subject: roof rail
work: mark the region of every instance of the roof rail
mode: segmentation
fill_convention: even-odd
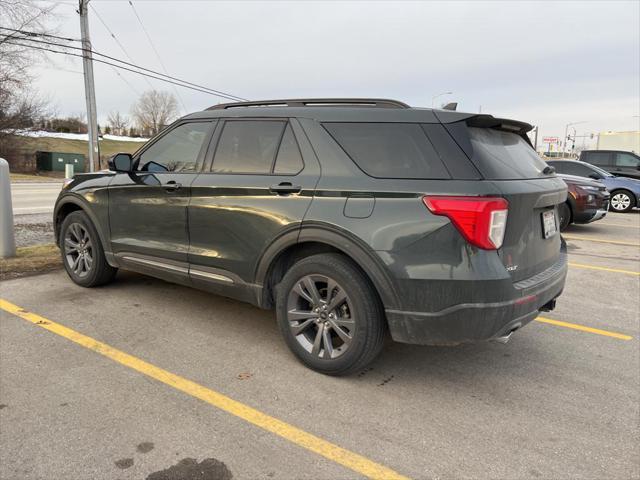
[[[396,100],[386,99],[364,98],[311,98],[309,99],[286,99],[276,100],[254,101],[227,103],[212,106],[206,109],[209,110],[228,109],[242,107],[256,107],[279,106],[294,107],[317,106],[343,106],[383,108],[402,108],[400,109],[412,108],[407,104]]]

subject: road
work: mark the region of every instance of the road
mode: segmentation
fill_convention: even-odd
[[[0,297],[18,306],[11,312],[0,309],[0,478],[138,479],[209,478],[187,473],[196,461],[204,471],[218,469],[220,479],[352,479],[373,472],[367,463],[345,467],[350,451],[410,478],[538,478],[625,479],[640,477],[640,442],[638,424],[640,397],[639,318],[640,306],[640,213],[612,214],[598,224],[572,227],[566,232],[571,262],[567,286],[555,311],[543,314],[556,324],[535,321],[516,333],[507,345],[495,343],[437,348],[389,343],[372,367],[348,378],[330,378],[305,369],[288,352],[278,333],[273,313],[199,291],[122,271],[113,284],[90,291],[73,285],[62,272],[3,282]],[[330,449],[324,441],[348,450],[347,454]],[[279,431],[269,430],[278,421],[288,422]],[[300,430],[289,438],[291,425]],[[266,420],[251,409],[270,415]]]
[[[62,182],[44,182],[40,183],[32,182],[25,182],[23,183],[11,183],[12,203],[13,211],[14,215],[25,214],[52,213],[55,201],[62,187]]]

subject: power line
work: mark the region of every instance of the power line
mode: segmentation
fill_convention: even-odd
[[[4,27],[0,27],[0,30],[5,30],[14,32],[19,33],[23,35],[32,36],[46,37],[53,38],[66,41],[75,42],[80,42],[80,40],[72,38],[59,36],[55,35],[37,32],[15,29]]]
[[[131,7],[147,38],[165,74],[168,76],[168,72],[166,67],[163,62],[150,36],[143,23],[136,9],[131,0],[127,1]],[[181,103],[186,114],[187,110],[182,98],[175,88],[175,85],[173,88]]]
[[[94,4],[88,4],[108,32],[127,58],[132,64],[135,63],[131,56],[127,52],[123,45],[119,40],[100,15],[93,5]],[[149,87],[153,89],[151,82],[145,77],[145,80]],[[124,79],[117,70],[116,73]]]
[[[146,75],[151,78],[155,78],[170,83],[187,88],[195,87],[194,90],[202,91],[219,97],[235,101],[246,101],[246,99],[224,92],[183,80],[179,78],[168,75],[131,63],[122,60],[99,52],[91,49],[91,53],[147,72],[176,81],[176,82],[168,81],[162,78],[155,77],[152,75]],[[20,40],[37,43],[51,45],[62,48],[78,50],[85,50],[80,47],[65,45],[44,40],[39,40],[27,38],[21,38],[17,39],[11,38],[13,40]],[[132,70],[116,65],[117,67],[138,73],[144,76],[144,73]],[[51,50],[55,53],[69,53],[67,52],[60,52]],[[110,64],[109,62],[102,61],[100,62]],[[39,48],[46,50],[43,46]],[[21,45],[25,47],[30,45]],[[73,55],[78,56],[82,57],[82,55]],[[98,58],[93,60],[99,61]]]
[[[116,74],[136,95],[138,97],[141,95],[135,87],[123,76],[120,73],[115,67],[111,67]]]
[[[156,76],[132,69],[100,59],[94,58],[92,60],[101,63],[144,76],[182,87],[234,101],[238,101],[238,97],[232,97],[225,94],[217,93],[197,87],[193,87],[164,78]],[[49,48],[36,46],[31,44],[25,44],[7,40],[6,43],[35,49],[55,53],[72,56],[80,58],[84,58],[84,55],[68,52],[56,50]],[[57,46],[65,48],[73,48],[60,45]],[[128,62],[124,62],[117,60],[125,64]],[[105,57],[109,58],[108,56],[104,55]]]
[[[134,63],[130,63],[117,58],[99,52],[95,50],[91,50],[92,53],[126,65],[158,75],[195,87],[209,91],[223,98],[238,101],[247,101],[247,99],[230,94],[204,86],[183,80],[179,78],[164,74],[138,65]],[[79,47],[63,45],[57,43],[41,40],[23,38],[19,38],[26,41],[40,43],[78,50],[84,50],[83,48]]]
[[[57,39],[70,42],[80,42],[80,40],[67,37],[23,30],[0,27],[0,30],[4,30],[14,32],[14,34],[9,36],[5,35],[5,39],[14,38],[17,40],[26,40],[32,42],[36,42],[40,43],[40,41],[30,38],[24,38],[24,36],[33,37],[39,37]],[[111,67],[116,75],[120,77],[137,96],[141,94],[113,67]],[[73,47],[51,42],[47,42],[47,43],[61,47],[68,48],[73,48]],[[58,67],[57,70],[67,71],[73,73],[84,74],[81,72],[71,70],[67,70]],[[15,34],[19,34],[23,37],[15,37]],[[145,77],[146,81],[151,85]],[[94,8],[94,12],[97,14]]]

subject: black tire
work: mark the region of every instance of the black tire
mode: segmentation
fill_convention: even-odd
[[[64,218],[60,230],[59,242],[63,265],[67,273],[74,283],[84,287],[94,287],[106,284],[113,280],[117,272],[117,268],[112,267],[107,263],[98,233],[88,216],[82,211],[74,211]],[[83,237],[84,241],[80,242],[79,237]],[[87,262],[82,260],[83,255]],[[77,241],[77,246],[73,246]]]
[[[318,254],[300,260],[290,268],[276,289],[276,305],[279,328],[288,346],[301,362],[310,368],[324,374],[338,376],[360,371],[374,360],[382,350],[386,328],[384,311],[373,286],[363,273],[345,256],[338,254]],[[304,281],[312,281],[318,294],[327,301],[316,303],[325,307],[325,311],[313,314],[315,302],[308,302],[310,289]],[[297,321],[288,317],[294,312],[302,312],[306,315],[312,314],[317,316]],[[304,327],[303,323],[309,323],[302,333],[294,334],[291,328]],[[322,346],[319,352],[313,353],[319,336]],[[329,348],[324,333],[328,336]],[[340,302],[343,295],[347,298]],[[331,308],[334,302],[338,306]],[[336,358],[327,358],[335,354]],[[299,285],[304,285],[302,292]]]
[[[566,202],[558,206],[559,224],[560,231],[564,231],[570,224],[572,220],[572,214],[570,206]]]
[[[630,211],[634,208],[635,204],[635,198],[634,194],[626,190],[616,190],[611,192],[610,201],[610,210],[620,213],[625,213]]]

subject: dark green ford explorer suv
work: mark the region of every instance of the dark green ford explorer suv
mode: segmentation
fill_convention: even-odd
[[[54,214],[56,235],[66,269],[73,282],[89,288],[111,281],[120,267],[276,310],[277,322],[288,346],[304,364],[324,374],[341,375],[361,369],[379,355],[387,330],[395,341],[431,345],[449,345],[495,339],[504,341],[544,310],[551,310],[563,289],[567,270],[566,248],[558,230],[558,206],[566,202],[566,185],[535,153],[527,137],[528,124],[481,114],[414,108],[398,101],[374,99],[298,99],[218,105],[179,119],[133,154],[119,154],[111,158],[108,171],[76,175],[58,197]]]

